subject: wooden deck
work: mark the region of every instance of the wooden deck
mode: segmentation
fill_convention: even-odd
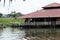
[[[54,22],[30,22],[20,23],[20,27],[25,28],[23,29],[35,28],[60,28],[60,21],[55,21],[57,22],[52,21]]]
[[[36,26],[41,25],[60,25],[60,21],[55,21],[57,22],[30,22],[20,23],[20,25],[38,25]]]

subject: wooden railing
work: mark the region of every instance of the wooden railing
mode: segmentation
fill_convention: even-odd
[[[20,25],[48,25],[49,24],[50,26],[51,22],[26,22],[24,23],[20,23]]]
[[[60,24],[60,21],[56,21],[56,24]]]
[[[24,23],[20,23],[20,25],[51,25],[53,23],[51,22],[26,22]],[[60,24],[60,21],[56,21],[55,24],[56,25]]]

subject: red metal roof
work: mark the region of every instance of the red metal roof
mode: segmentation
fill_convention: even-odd
[[[60,4],[58,3],[53,3],[49,4],[43,7],[55,7],[60,6]]]
[[[34,12],[31,13],[23,16],[17,17],[20,18],[40,18],[51,17],[60,17],[60,8],[58,9],[45,9]],[[59,6],[60,4],[56,5],[58,4],[54,4],[54,6],[57,5],[55,6]],[[50,6],[53,6],[53,4],[50,4]]]

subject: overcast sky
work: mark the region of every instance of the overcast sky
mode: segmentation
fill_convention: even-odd
[[[4,7],[3,3],[4,5],[3,0],[0,2],[0,12],[4,13],[2,14],[7,14],[11,12],[12,11],[21,12],[22,14],[26,14],[39,10],[41,10],[41,6],[42,7],[48,4],[56,2],[56,3],[60,3],[60,0],[26,0],[24,3],[23,0],[13,0],[11,4],[9,6],[9,0],[6,0],[6,3]]]

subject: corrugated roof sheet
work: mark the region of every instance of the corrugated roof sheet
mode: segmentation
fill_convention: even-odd
[[[58,9],[46,9],[45,11],[45,9],[34,12],[31,13],[23,16],[17,17],[20,18],[39,18],[50,17],[60,17],[60,8]],[[56,6],[54,5],[59,6],[60,4],[57,5],[57,2],[56,4],[54,3],[55,4],[50,4],[50,6]],[[46,5],[46,7],[47,7],[47,6]]]
[[[55,7],[60,6],[60,4],[58,3],[53,3],[49,4],[43,7]]]

